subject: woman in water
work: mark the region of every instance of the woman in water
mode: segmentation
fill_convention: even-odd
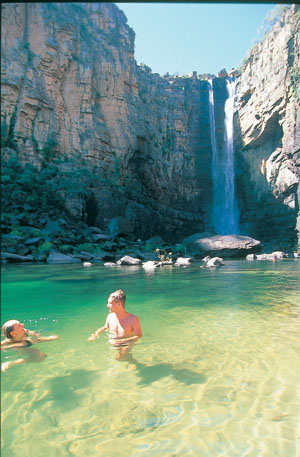
[[[24,324],[16,320],[10,320],[3,323],[2,330],[5,340],[1,341],[1,349],[17,349],[28,356],[27,359],[21,358],[5,362],[1,364],[1,371],[3,372],[12,366],[27,362],[34,362],[41,361],[47,356],[37,349],[30,347],[37,343],[59,339],[58,336],[54,335],[46,337],[40,337],[40,334],[31,331],[24,328]]]

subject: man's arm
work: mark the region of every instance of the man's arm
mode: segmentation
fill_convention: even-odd
[[[93,342],[101,333],[109,328],[109,323],[108,318],[107,318],[104,326],[101,327],[96,330],[88,339],[88,341]]]
[[[30,343],[34,344],[47,341],[57,340],[59,337],[55,335],[51,335],[53,336],[43,337],[39,337],[35,338],[32,340],[26,340],[18,342],[13,342],[10,340],[8,340],[8,339],[1,342],[1,349],[14,348],[19,348],[26,347],[27,345],[27,341],[30,341]]]
[[[6,338],[7,339],[2,340],[1,343],[1,348],[2,348],[8,344],[10,340]]]
[[[30,341],[34,344],[36,343],[49,341],[56,340],[59,338],[57,335],[51,335],[53,336],[43,337],[38,337]]]
[[[8,339],[1,342],[1,349],[14,348],[20,348],[25,346],[25,343],[23,342],[17,342],[15,343]]]

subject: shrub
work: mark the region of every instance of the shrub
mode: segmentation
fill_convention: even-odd
[[[68,245],[60,245],[59,247],[59,251],[65,254],[72,253],[74,248],[72,247],[74,246]]]
[[[172,260],[172,252],[169,252],[169,254],[166,250],[158,249],[158,248],[154,251],[156,251],[156,254],[159,260],[163,262],[171,262]]]
[[[50,242],[45,242],[38,247],[38,252],[50,252],[50,251],[52,247],[52,243]]]

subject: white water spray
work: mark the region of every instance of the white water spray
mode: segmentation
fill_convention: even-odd
[[[213,223],[216,233],[221,234],[239,234],[238,223],[238,213],[235,196],[234,169],[233,121],[234,106],[235,94],[235,82],[232,78],[226,81],[227,87],[228,97],[225,104],[224,137],[224,142],[222,150],[218,150],[216,139],[215,117],[214,110],[214,98],[212,81],[209,81],[210,128],[211,132],[211,139],[213,155],[212,166],[213,188]]]

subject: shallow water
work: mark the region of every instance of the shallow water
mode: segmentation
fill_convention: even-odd
[[[224,267],[217,269],[200,269],[197,264],[187,268],[163,267],[150,274],[137,267],[106,268],[102,266],[83,267],[79,265],[3,265],[2,270],[2,322],[13,317],[24,322],[26,327],[46,335],[59,334],[59,340],[35,345],[48,356],[42,363],[30,363],[13,367],[2,375],[2,457],[61,457],[65,456],[122,457],[295,457],[300,454],[300,337],[299,260],[286,259],[275,263],[265,262],[227,261]],[[86,340],[95,329],[104,324],[107,313],[106,302],[108,294],[119,287],[127,293],[127,310],[140,316],[144,337],[132,350],[132,361],[118,362],[105,334],[92,344]],[[2,362],[21,356],[11,350],[2,351]]]

